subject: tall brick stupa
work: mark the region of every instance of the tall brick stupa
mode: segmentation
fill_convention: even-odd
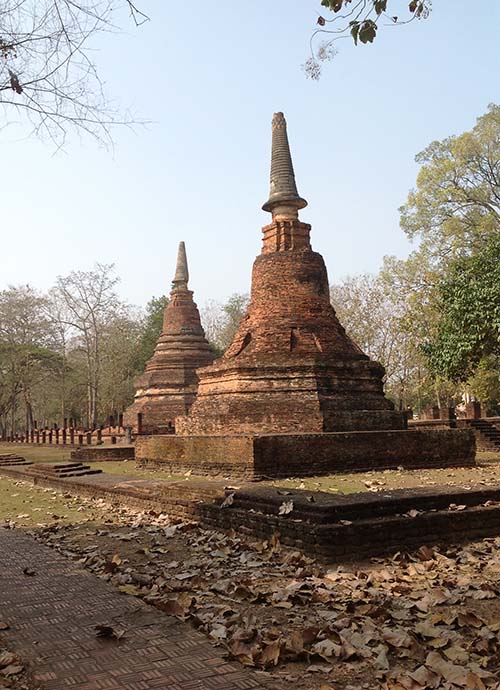
[[[198,381],[196,369],[210,364],[214,358],[201,325],[199,311],[193,299],[193,292],[188,289],[189,274],[184,241],[179,243],[177,262],[169,302],[164,313],[162,331],[155,348],[152,358],[147,362],[145,370],[136,382],[136,392],[134,402],[124,413],[124,425],[132,427],[134,431],[138,432],[138,415],[141,415],[141,431],[145,433],[161,433],[173,431],[176,417],[187,414],[196,396]]]
[[[178,422],[178,433],[195,434],[322,432],[354,430],[403,429],[407,423],[383,393],[384,368],[378,363],[370,360],[348,336],[338,320],[331,304],[327,272],[322,256],[311,249],[310,238],[311,226],[299,220],[299,213],[308,203],[298,194],[283,112],[273,117],[270,196],[262,208],[272,214],[272,222],[264,227],[262,252],[254,262],[250,304],[232,343],[222,358],[198,372],[200,379],[197,398],[188,417]]]
[[[443,467],[473,464],[475,451],[473,434],[467,430],[408,430],[404,414],[397,411],[383,393],[384,367],[370,359],[347,335],[330,303],[328,278],[323,258],[310,247],[310,226],[299,219],[299,211],[308,204],[297,191],[284,116],[279,112],[273,117],[270,197],[262,208],[272,214],[271,223],[263,228],[263,250],[254,262],[250,303],[232,343],[222,358],[197,370],[199,381],[197,397],[188,414],[176,418],[176,433],[167,435],[141,435],[137,437],[135,453],[139,465],[161,466],[174,474],[191,470],[196,474],[257,479],[265,477],[302,476],[399,467]]]

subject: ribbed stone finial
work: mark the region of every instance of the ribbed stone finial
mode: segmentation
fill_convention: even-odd
[[[285,219],[298,217],[298,210],[307,206],[307,201],[299,196],[297,189],[287,133],[287,127],[285,118],[282,112],[274,113],[272,124],[272,151],[270,185],[270,196],[268,200],[263,206],[263,210],[271,212],[273,217],[278,216]]]
[[[179,244],[175,275],[172,284],[173,289],[187,289],[189,279],[189,275],[185,245],[185,244],[182,240]]]

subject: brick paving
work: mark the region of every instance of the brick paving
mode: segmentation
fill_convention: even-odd
[[[113,587],[20,530],[0,529],[0,619],[10,624],[10,630],[1,633],[10,649],[18,654],[30,669],[32,680],[44,690],[202,690],[280,690],[278,685],[265,679],[256,672],[226,660],[221,649],[214,648],[201,633],[135,598],[117,592]],[[103,623],[126,633],[120,640],[96,638],[94,627]],[[26,567],[36,572],[32,577],[22,573]]]

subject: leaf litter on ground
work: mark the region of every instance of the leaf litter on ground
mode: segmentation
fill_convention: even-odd
[[[232,530],[222,532],[201,529],[196,523],[170,520],[168,515],[109,507],[100,499],[90,504],[104,509],[102,524],[55,525],[37,530],[36,537],[110,582],[125,594],[137,596],[158,609],[198,628],[215,644],[224,647],[229,658],[299,689],[329,687],[341,690],[364,688],[368,690],[458,690],[500,690],[500,538],[490,538],[468,545],[440,550],[424,544],[412,554],[399,553],[391,558],[375,558],[363,563],[327,566],[302,553],[282,547],[278,534],[266,540],[253,540]]]

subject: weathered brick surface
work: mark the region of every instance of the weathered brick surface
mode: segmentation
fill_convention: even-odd
[[[200,381],[197,398],[188,417],[177,420],[176,429],[181,435],[292,432],[314,432],[373,429],[402,429],[407,421],[384,396],[382,381],[384,370],[378,363],[372,361],[352,342],[339,322],[330,303],[327,273],[322,257],[309,248],[262,253],[257,259],[253,268],[251,302],[231,345],[223,357],[211,366],[199,370]]]
[[[139,464],[160,466],[176,474],[190,470],[196,474],[207,475],[227,475],[252,479],[266,477],[311,476],[338,472],[361,471],[399,467],[418,468],[457,466],[474,464],[475,452],[474,435],[469,431],[436,430],[432,431],[398,431],[328,433],[322,434],[291,434],[223,436],[142,436],[136,440],[136,458]]]
[[[202,634],[172,617],[150,607],[139,599],[121,594],[107,583],[79,567],[50,548],[36,542],[21,531],[0,529],[0,569],[5,582],[0,589],[0,608],[2,620],[9,623],[10,628],[2,633],[8,644],[29,666],[33,686],[45,690],[154,690],[261,690],[265,688],[280,688],[278,683],[265,681],[254,672],[224,658],[223,650],[214,648]],[[109,625],[125,633],[119,641],[96,638],[95,625]],[[35,576],[27,577],[22,571],[28,567],[35,571]]]
[[[85,447],[85,446],[71,452],[70,456],[72,460],[81,460],[89,462],[115,461],[118,460],[133,460],[135,456],[135,452],[134,447],[130,446],[122,447],[113,446]]]
[[[149,433],[161,433],[174,426],[176,416],[186,415],[195,400],[198,382],[196,369],[210,364],[214,358],[201,325],[199,311],[193,300],[193,292],[187,289],[187,264],[183,278],[175,283],[170,295],[170,300],[164,314],[163,328],[152,358],[148,362],[144,373],[136,382],[136,393],[133,405],[128,408],[124,415],[124,425],[132,427],[137,432],[137,415],[142,413],[142,431]]]

